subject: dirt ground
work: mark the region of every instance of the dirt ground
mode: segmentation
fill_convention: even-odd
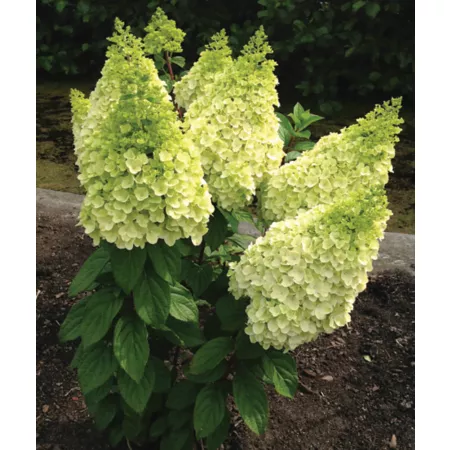
[[[298,363],[301,386],[293,401],[270,393],[270,425],[265,435],[258,437],[249,432],[239,418],[235,417],[230,437],[225,446],[226,450],[378,450],[393,448],[404,450],[414,448],[414,281],[410,276],[399,273],[386,273],[371,279],[367,289],[357,300],[351,326],[302,347],[295,354]],[[88,414],[73,370],[68,367],[74,352],[73,344],[60,344],[57,337],[59,327],[73,302],[67,295],[68,285],[82,263],[92,251],[90,240],[62,220],[46,216],[38,211],[37,222],[37,379],[36,415],[37,419],[37,450],[100,450],[109,448],[107,438],[96,431]]]

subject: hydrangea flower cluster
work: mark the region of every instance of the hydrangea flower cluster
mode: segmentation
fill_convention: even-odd
[[[87,191],[80,214],[80,222],[97,245],[102,238],[120,248],[143,247],[146,242],[154,243],[161,238],[169,245],[173,245],[177,239],[190,237],[197,246],[206,232],[208,219],[213,210],[210,194],[204,181],[199,152],[182,132],[174,107],[152,61],[144,56],[143,43],[117,20],[115,33],[107,53],[107,58],[101,77],[88,101],[78,92],[72,92],[73,120],[79,179]]]
[[[169,19],[162,9],[158,7],[153,15],[149,24],[145,29],[146,33],[147,33],[144,39],[145,49],[148,54],[160,54],[161,52],[176,53],[182,52],[182,48],[181,45],[184,39],[185,34],[182,30],[177,28],[175,21]]]
[[[223,75],[223,71],[232,64],[231,50],[228,45],[228,38],[224,29],[212,36],[211,41],[201,53],[198,60],[184,77],[174,85],[174,92],[176,99],[178,105],[185,109],[189,108],[193,101],[202,96],[207,96],[212,95],[210,91],[213,87],[215,81]]]
[[[272,52],[263,29],[259,29],[244,48],[240,57],[230,64],[226,64],[221,73],[216,73],[214,81],[203,95],[198,95],[194,101],[190,103],[185,118],[186,128],[196,147],[201,149],[202,165],[212,198],[221,207],[227,210],[241,209],[250,203],[257,189],[267,175],[278,168],[284,155],[282,142],[278,135],[279,122],[274,112],[274,105],[278,105],[276,86],[278,82],[274,74],[275,61],[265,59],[267,55]],[[209,65],[204,64],[203,69],[209,74]],[[200,66],[196,77],[200,77],[202,66]],[[220,47],[221,56],[225,55],[225,51]],[[186,93],[185,99],[190,98]]]
[[[321,204],[330,204],[340,197],[345,196],[350,192],[363,188],[367,189],[376,185],[385,185],[388,180],[388,172],[392,170],[391,160],[395,155],[394,144],[398,141],[399,125],[404,121],[398,116],[401,105],[401,99],[395,99],[378,106],[363,118],[358,119],[356,124],[342,130],[339,134],[333,133],[320,139],[313,149],[306,152],[296,160],[279,168],[261,187],[259,203],[262,217],[269,222],[293,218],[303,209],[308,209]]]
[[[231,264],[230,277],[230,290],[237,299],[244,296],[251,298],[247,310],[248,322],[245,331],[253,343],[258,342],[266,349],[271,346],[277,349],[292,350],[304,343],[313,340],[322,332],[329,333],[348,323],[355,298],[366,286],[368,273],[372,268],[372,260],[376,258],[387,220],[391,214],[387,207],[387,200],[381,188],[377,190],[356,192],[346,198],[341,198],[331,205],[320,205],[291,219],[272,224],[265,236],[257,239],[254,245],[249,247],[239,262]]]

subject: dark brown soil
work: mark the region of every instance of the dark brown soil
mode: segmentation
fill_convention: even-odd
[[[366,291],[358,298],[350,327],[302,347],[296,353],[301,383],[300,389],[292,401],[270,392],[270,424],[265,436],[259,437],[251,434],[238,417],[226,448],[240,450],[379,450],[390,449],[396,439],[398,450],[414,449],[414,280],[405,274],[387,273],[371,280]],[[109,448],[107,437],[96,431],[89,417],[73,371],[68,367],[75,349],[71,344],[60,345],[57,336],[58,329],[73,301],[67,297],[67,287],[80,266],[92,250],[90,242],[81,232],[63,221],[37,213],[37,383],[37,450],[100,450]]]

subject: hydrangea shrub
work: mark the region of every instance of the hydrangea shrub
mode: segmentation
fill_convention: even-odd
[[[145,38],[137,38],[117,19],[101,77],[89,98],[74,89],[71,94],[74,142],[80,181],[86,191],[79,220],[96,247],[73,281],[68,294],[78,298],[61,327],[60,340],[79,342],[71,367],[76,369],[87,406],[99,429],[107,431],[112,446],[125,440],[141,446],[149,442],[163,450],[218,449],[228,436],[231,424],[228,398],[232,396],[238,412],[250,430],[261,435],[267,427],[269,410],[264,385],[270,383],[281,396],[294,397],[298,383],[296,363],[288,351],[347,324],[357,295],[364,289],[390,214],[384,190],[399,128],[399,99],[378,107],[355,125],[320,140],[313,149],[296,156],[296,160],[287,164],[292,139],[285,132],[304,139],[307,125],[320,118],[295,105],[292,130],[274,110],[278,103],[274,62],[266,57],[272,52],[262,29],[258,30],[236,59],[232,57],[224,30],[216,34],[193,68],[176,83],[172,53],[180,51],[184,33],[159,10],[150,22]],[[256,239],[239,233],[241,221],[251,222],[262,234]],[[260,216],[256,217],[247,206],[257,197]],[[311,141],[300,143],[304,149],[313,146]],[[162,59],[170,74],[163,73]]]

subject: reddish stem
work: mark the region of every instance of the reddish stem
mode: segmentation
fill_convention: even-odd
[[[171,63],[170,57],[168,53],[169,52],[165,52],[165,57],[169,72],[169,75],[172,81],[175,81],[175,79]],[[181,110],[177,104],[176,103],[174,95],[172,93],[174,100],[174,104],[181,120],[183,118],[183,114]]]

